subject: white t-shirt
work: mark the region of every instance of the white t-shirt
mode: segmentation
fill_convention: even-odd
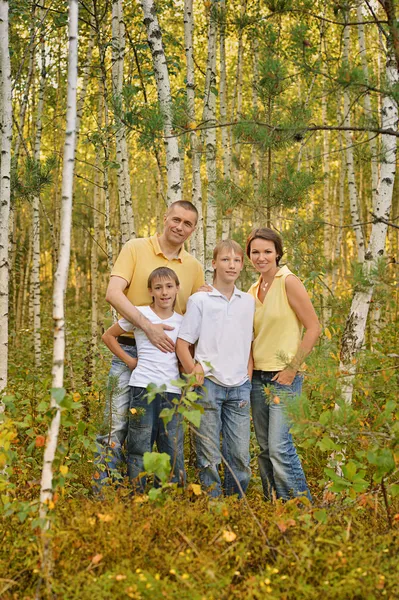
[[[130,323],[130,322],[123,318],[117,322],[125,332],[134,332],[137,346],[138,363],[136,367],[132,372],[129,383],[130,386],[141,387],[146,388],[148,384],[152,383],[158,386],[165,384],[167,392],[176,393],[180,393],[180,389],[169,382],[180,377],[177,357],[174,352],[164,353],[153,345],[143,331]],[[176,342],[183,317],[175,312],[169,319],[162,319],[148,306],[136,307],[149,321],[154,324],[162,323],[174,327],[174,329],[166,332],[173,342]]]
[[[252,296],[235,288],[230,301],[215,288],[210,292],[197,292],[189,298],[185,315],[179,332],[178,337],[192,344],[196,343],[195,358],[202,366],[206,377],[223,386],[230,387],[242,385],[248,378],[247,369],[253,335],[253,323],[255,308],[255,301]]]

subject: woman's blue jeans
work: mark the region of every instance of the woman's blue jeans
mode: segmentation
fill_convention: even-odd
[[[311,496],[307,484],[303,469],[290,433],[290,424],[285,413],[285,405],[293,397],[301,394],[303,375],[297,374],[292,384],[288,386],[272,381],[277,372],[253,371],[251,400],[253,420],[256,435],[260,448],[258,459],[259,468],[265,499],[272,499],[274,491],[275,497],[287,500],[294,497],[305,496],[311,500]],[[265,387],[270,389],[270,395],[265,391]],[[275,403],[276,395],[280,401]]]
[[[179,398],[180,394],[165,392],[161,394],[157,394],[152,402],[148,405],[147,389],[138,387],[131,387],[129,419],[127,442],[127,461],[128,475],[136,491],[143,493],[146,483],[146,478],[138,476],[144,471],[143,456],[145,452],[151,452],[155,441],[159,452],[169,454],[172,471],[171,481],[184,485],[185,481],[184,452],[184,433],[182,425],[182,416],[175,413],[171,421],[165,426],[160,414],[163,408],[174,408],[173,399]]]
[[[209,495],[216,498],[222,494],[222,487],[219,468],[223,456],[233,472],[234,477],[226,465],[224,471],[224,491],[226,495],[242,494],[247,489],[251,474],[249,450],[250,426],[250,395],[251,385],[249,381],[240,386],[232,387],[226,387],[215,383],[209,379],[205,378],[203,388],[198,390],[201,395],[197,402],[204,408],[198,433],[195,437],[195,443],[200,479],[203,486],[209,489]],[[222,434],[222,452],[220,452],[220,438]]]

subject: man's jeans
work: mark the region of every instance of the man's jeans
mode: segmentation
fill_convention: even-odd
[[[184,433],[182,425],[182,416],[175,413],[171,421],[165,426],[160,414],[163,409],[169,409],[175,406],[172,401],[179,398],[181,394],[165,392],[161,394],[157,394],[152,402],[148,405],[147,389],[138,387],[131,388],[129,421],[127,443],[127,460],[128,474],[135,490],[139,492],[144,492],[146,481],[145,477],[137,478],[144,471],[143,456],[145,452],[151,452],[154,442],[156,442],[158,451],[169,455],[173,474],[170,480],[184,486],[185,480],[184,453]]]
[[[108,378],[107,391],[107,397],[102,427],[96,439],[97,449],[95,456],[95,463],[101,467],[94,474],[95,482],[95,488],[99,489],[106,478],[120,477],[117,470],[125,464],[125,459],[122,447],[127,436],[128,426],[128,415],[130,399],[130,388],[129,383],[131,371],[124,362],[114,356],[112,360],[111,367]],[[137,347],[120,344],[122,348],[132,357],[137,358]]]
[[[195,435],[195,442],[200,479],[204,487],[209,488],[209,494],[213,497],[218,497],[223,492],[219,472],[219,466],[222,460],[220,449],[220,434],[222,434],[222,454],[235,476],[235,478],[225,464],[224,491],[226,495],[243,495],[234,478],[237,479],[244,493],[247,489],[251,474],[249,450],[250,428],[250,396],[251,384],[248,380],[243,385],[235,387],[227,387],[219,385],[206,378],[198,403],[204,407],[204,412],[201,417],[201,423],[198,431],[199,435]]]
[[[285,404],[290,398],[301,394],[303,375],[297,374],[292,384],[288,386],[271,381],[277,372],[254,371],[252,382],[252,389],[251,398],[253,421],[256,435],[260,448],[258,460],[263,489],[266,499],[271,499],[273,491],[277,498],[288,499],[299,496],[305,496],[311,500],[311,496],[307,485],[305,476],[290,433],[290,425],[285,414]],[[265,386],[270,389],[270,395],[265,390]],[[277,396],[279,401],[275,402]]]

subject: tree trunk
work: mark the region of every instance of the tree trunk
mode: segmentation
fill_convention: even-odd
[[[220,70],[219,93],[219,112],[221,124],[227,123],[227,80],[226,57],[226,19],[227,13],[225,0],[222,0],[220,6]],[[222,154],[223,174],[224,181],[227,182],[231,179],[231,151],[229,130],[228,127],[221,127]],[[222,217],[222,239],[226,239],[230,237],[231,214],[231,209],[227,207]]]
[[[216,188],[217,171],[216,166],[216,129],[212,126],[216,124],[216,52],[217,30],[217,13],[216,2],[213,0],[209,12],[208,41],[208,47],[204,102],[204,121],[208,127],[205,134],[206,156],[206,168],[208,185],[207,192],[206,246],[205,274],[206,282],[211,283],[213,279],[212,259],[214,246],[216,245],[217,221]]]
[[[40,278],[40,259],[41,255],[40,242],[40,199],[38,194],[35,194],[32,201],[33,214],[32,215],[32,244],[33,248],[32,257],[32,277],[33,327],[35,366],[38,369],[41,365],[41,301]],[[40,77],[37,108],[36,123],[36,130],[34,150],[34,157],[36,165],[40,165],[41,140],[42,136],[42,119],[46,78],[46,51],[44,34],[42,31],[41,38],[41,54]]]
[[[355,176],[355,169],[353,147],[353,141],[351,133],[348,129],[345,133],[346,153],[346,164],[350,206],[350,211],[353,228],[356,236],[357,250],[357,258],[358,262],[363,263],[364,257],[365,242],[361,223],[359,207],[359,201]],[[343,62],[346,69],[349,69],[350,33],[349,27],[345,25],[344,29]],[[350,128],[351,124],[350,105],[350,97],[349,88],[345,86],[344,93],[344,126]],[[347,12],[344,20],[348,20]]]
[[[57,268],[54,279],[53,303],[54,337],[51,406],[55,412],[48,431],[42,470],[40,498],[40,517],[45,519],[45,530],[49,527],[49,521],[47,515],[53,495],[53,463],[56,451],[61,417],[61,411],[59,403],[64,394],[63,384],[64,376],[65,346],[65,320],[64,299],[67,286],[70,254],[74,168],[76,132],[76,103],[78,40],[78,0],[69,0],[69,38],[68,61],[67,96],[66,127],[63,162],[62,187],[62,196],[59,255]],[[46,542],[42,567],[46,575],[49,569],[50,557]]]
[[[173,111],[171,91],[167,63],[162,40],[162,35],[157,16],[154,0],[140,0],[144,15],[144,24],[146,28],[148,41],[152,56],[159,103],[164,122],[164,142],[166,153],[167,181],[167,202],[168,206],[172,203],[181,199],[180,161],[178,143],[177,139],[173,134],[173,128],[172,115]]]
[[[128,151],[126,137],[126,129],[117,112],[122,108],[122,98],[125,50],[125,30],[122,0],[113,0],[112,9],[112,74],[114,101],[118,106],[115,116],[116,134],[115,132],[116,152],[116,156],[118,165],[117,174],[119,199],[121,210],[124,212],[127,225],[128,239],[136,237],[132,203]]]
[[[382,222],[373,222],[370,239],[365,257],[364,270],[364,279],[359,290],[355,291],[342,339],[340,370],[345,375],[343,379],[342,392],[344,398],[347,403],[352,402],[353,384],[357,364],[353,360],[363,344],[368,314],[374,288],[375,269],[384,252],[387,233],[387,225]],[[375,214],[385,219],[389,218],[392,200],[396,168],[397,137],[389,135],[381,135],[382,146],[380,179],[376,196]],[[396,131],[398,123],[398,106],[392,97],[384,96],[381,111],[381,128]],[[386,78],[390,88],[398,84],[399,79],[397,67],[393,53],[387,55]]]
[[[0,0],[0,133],[1,137],[0,174],[0,392],[7,386],[8,357],[8,313],[9,291],[9,222],[10,200],[11,154],[12,130],[12,112],[11,79],[9,44],[9,0]],[[4,406],[0,400],[0,412]]]
[[[200,170],[200,144],[196,131],[190,131],[190,143],[192,166],[192,201],[198,211],[198,218],[197,227],[191,239],[191,253],[204,265],[204,236],[202,206],[202,186]],[[184,7],[184,31],[185,49],[187,70],[186,79],[187,109],[190,126],[195,126],[196,121],[195,112],[195,78],[193,48],[193,31],[194,27],[193,4],[193,0],[185,0]]]

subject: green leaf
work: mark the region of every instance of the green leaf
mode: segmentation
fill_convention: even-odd
[[[51,388],[51,395],[58,404],[60,404],[64,397],[65,397],[66,391],[64,388]]]
[[[349,481],[353,482],[354,478],[356,474],[356,466],[354,462],[350,460],[347,464],[342,467],[342,470],[345,476]]]
[[[163,408],[159,416],[163,421],[165,426],[172,420],[175,413],[175,411],[173,408],[169,409],[167,408]]]
[[[168,480],[171,469],[170,459],[169,455],[165,453],[149,452],[145,452],[143,457],[144,469],[150,474],[154,474],[164,483]]]
[[[319,509],[321,510],[317,510],[313,513],[316,520],[323,524],[327,523],[328,517],[326,509]]]
[[[389,486],[388,490],[390,494],[394,497],[395,497],[399,496],[399,484],[393,484]]]
[[[196,427],[198,428],[200,426],[201,418],[202,415],[200,410],[185,410],[183,413],[184,417]]]

